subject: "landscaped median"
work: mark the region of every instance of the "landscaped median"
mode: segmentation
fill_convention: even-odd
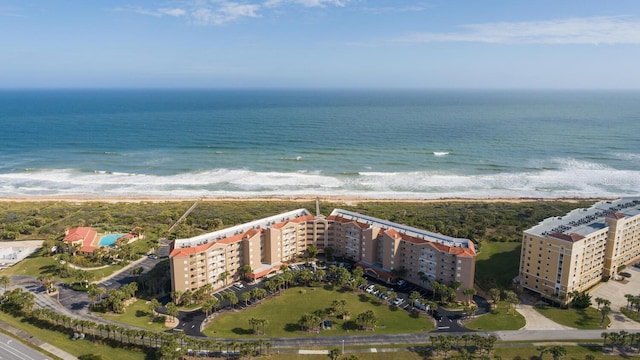
[[[94,315],[97,315],[109,320],[124,324],[126,324],[153,331],[164,331],[168,329],[164,326],[166,316],[157,313],[156,316],[152,316],[152,313],[146,300],[139,299],[127,306],[124,314],[107,313],[93,312]]]
[[[494,309],[490,313],[479,316],[475,319],[468,321],[465,325],[468,329],[482,331],[516,330],[517,330],[525,326],[526,322],[525,318],[508,304],[506,301],[500,301]]]
[[[330,286],[320,287],[291,288],[278,295],[264,300],[258,305],[237,312],[233,311],[217,315],[204,332],[208,337],[225,338],[254,338],[251,319],[263,319],[267,321],[262,331],[266,337],[292,337],[325,335],[332,336],[366,334],[381,334],[426,332],[434,329],[433,320],[423,312],[414,315],[402,309],[388,305],[372,295],[368,294],[337,290]],[[336,313],[326,312],[323,318],[330,327],[306,331],[301,329],[300,322],[304,315],[319,312],[323,312],[332,307],[333,300],[346,300],[344,308],[350,315],[344,318]],[[376,319],[376,326],[371,330],[360,330],[356,322],[357,316],[368,311],[372,311]]]
[[[610,322],[610,320],[607,315],[603,322],[601,314],[596,308],[589,307],[582,309],[570,308],[566,309],[544,305],[536,305],[534,307],[540,314],[559,324],[578,329],[606,329]]]

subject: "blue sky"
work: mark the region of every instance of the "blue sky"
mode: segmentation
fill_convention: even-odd
[[[640,1],[626,0],[447,1],[355,0],[171,0],[164,1],[0,0],[0,88],[136,87],[275,88],[521,88],[640,89]]]

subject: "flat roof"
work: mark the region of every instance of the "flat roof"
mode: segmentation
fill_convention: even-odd
[[[577,234],[585,237],[608,226],[605,220],[606,217],[613,215],[619,218],[633,217],[640,214],[640,197],[627,197],[609,201],[600,201],[588,208],[584,208],[576,209],[562,216],[552,217],[545,219],[535,226],[523,232],[539,236],[546,236],[553,233],[560,234]]]
[[[405,225],[399,224],[369,216],[340,209],[334,209],[330,216],[337,216],[366,224],[377,226],[384,229],[394,229],[399,232],[415,238],[438,243],[451,247],[455,247],[470,248],[469,244],[470,239],[456,238],[437,233],[435,233],[420,229]]]

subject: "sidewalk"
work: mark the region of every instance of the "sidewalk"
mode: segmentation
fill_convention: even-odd
[[[42,349],[52,354],[61,359],[66,360],[77,360],[77,357],[67,352],[36,338],[29,334],[8,324],[4,322],[0,321],[2,325],[3,330],[11,334],[15,337],[20,340],[31,344],[38,348]]]

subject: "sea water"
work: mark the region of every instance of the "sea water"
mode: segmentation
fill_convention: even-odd
[[[1,90],[0,95],[0,197],[83,196],[110,197],[189,197],[336,196],[403,199],[530,197],[613,197],[638,194],[640,187],[640,91],[377,90]]]

